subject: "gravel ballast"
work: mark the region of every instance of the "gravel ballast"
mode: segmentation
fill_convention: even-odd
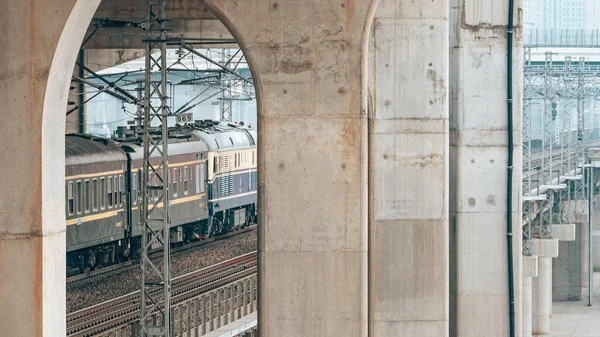
[[[171,257],[171,276],[175,277],[189,273],[253,251],[257,250],[256,231],[250,231],[226,239],[220,240],[183,252]],[[67,313],[73,312],[140,290],[140,270],[136,268],[110,277],[100,279],[94,282],[77,286],[67,287],[66,295]]]

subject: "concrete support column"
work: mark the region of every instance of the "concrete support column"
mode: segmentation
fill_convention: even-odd
[[[374,107],[370,125],[370,254],[369,275],[370,287],[369,312],[371,337],[402,336],[445,337],[448,333],[448,68],[448,0],[407,2],[399,0],[381,0],[374,20],[371,55],[373,64],[370,91]]]
[[[580,298],[585,301],[587,301],[589,286],[588,288],[589,278],[588,280],[590,270],[589,265],[589,245],[590,235],[587,221],[578,225],[581,230],[581,248],[580,252],[581,270],[581,282],[580,280],[581,287]]]
[[[593,220],[592,224],[593,226],[592,230],[593,230],[592,236],[593,250],[593,267],[595,271],[600,271],[600,195],[595,195],[593,199],[594,200],[593,207],[594,207],[593,214]],[[595,170],[594,175],[600,174],[599,170]]]
[[[538,256],[538,276],[534,278],[532,286],[533,292],[532,301],[533,305],[532,310],[533,314],[532,325],[532,329],[533,335],[544,335],[549,334],[552,297],[552,259],[558,257],[558,239],[534,239],[532,242],[532,252]]]
[[[508,0],[451,0],[450,98],[450,227],[455,236],[451,250],[455,252],[450,273],[452,311],[456,312],[456,317],[451,317],[451,335],[463,337],[503,337],[509,335],[509,292],[507,259],[511,258],[514,264],[515,314],[516,335],[521,336],[521,241],[521,142],[521,105],[522,52],[519,29],[517,29],[513,46],[513,103],[514,169],[512,202],[513,236],[513,256],[507,256],[506,190],[507,186],[507,120],[507,42]],[[522,26],[520,15],[523,1],[515,1],[515,23],[518,28]]]
[[[559,254],[557,258],[553,259],[552,264],[552,301],[577,301],[581,299],[581,266],[581,224],[575,224],[573,225],[560,225],[569,227],[572,231],[569,235],[568,240],[561,236],[562,231],[557,231],[557,226],[553,225],[553,237],[559,240]]]
[[[0,141],[5,145],[0,148],[0,238],[0,336],[31,336],[52,337],[65,335],[65,255],[64,142],[65,115],[69,84],[79,45],[91,18],[100,1],[48,0],[22,0],[3,4],[0,19],[3,23],[3,32],[0,36],[0,63],[0,113],[3,117],[0,127]]]
[[[367,88],[367,42],[377,1],[351,0],[338,2],[330,1],[315,1],[308,3],[295,0],[260,1],[204,0],[204,4],[227,25],[243,49],[250,64],[257,90],[259,134],[258,146],[259,192],[259,327],[262,337],[348,336],[365,337],[368,332],[368,290],[367,286],[368,210],[367,157],[368,151]],[[396,267],[401,265],[399,261],[387,263]]]
[[[522,310],[523,314],[522,321],[522,335],[525,337],[532,337],[532,277],[523,277],[522,286],[523,309]]]
[[[538,260],[537,256],[523,256],[523,270],[522,293],[522,337],[532,337],[532,308],[533,306],[532,301],[533,289],[532,285],[533,279],[538,276]]]
[[[539,272],[538,277],[533,280],[533,308],[532,333],[536,335],[548,335],[550,332],[550,326],[551,284],[552,258],[546,257],[539,257]]]

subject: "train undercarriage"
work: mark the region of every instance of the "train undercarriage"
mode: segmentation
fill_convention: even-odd
[[[204,240],[246,227],[246,226],[257,223],[256,204],[251,204],[237,208],[216,212],[213,218],[213,224],[210,229],[208,225],[208,220],[172,227],[170,233],[170,238],[171,246],[180,246],[189,243]],[[67,252],[67,277],[92,271],[101,268],[116,264],[129,260],[138,260],[141,254],[141,239],[138,235],[129,239],[121,239],[107,243],[74,251]]]

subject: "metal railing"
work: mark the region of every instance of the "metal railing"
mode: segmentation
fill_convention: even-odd
[[[230,323],[234,322],[257,311],[257,275],[254,274],[191,299],[172,306],[171,311],[171,331],[173,337],[190,337],[203,336]],[[98,337],[123,337],[127,336],[136,337],[140,336],[139,322],[130,325],[120,326],[102,334]],[[154,320],[161,318],[155,316],[150,318]]]
[[[523,45],[526,47],[552,47],[575,48],[600,48],[600,29],[562,29],[558,30],[550,29],[525,29],[523,36]]]

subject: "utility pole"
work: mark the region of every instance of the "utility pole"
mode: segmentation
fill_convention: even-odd
[[[150,0],[145,27],[148,33],[146,44],[145,85],[143,134],[144,144],[143,199],[143,217],[141,267],[141,337],[155,336],[170,337],[170,314],[171,304],[169,211],[168,128],[167,118],[170,114],[167,93],[166,37],[165,16],[165,0]],[[158,261],[149,259],[150,249],[162,249],[163,255]],[[152,71],[156,66],[160,71],[160,81],[152,81]],[[150,132],[153,121],[161,122],[160,132]],[[158,55],[152,55],[152,51],[159,51]]]

